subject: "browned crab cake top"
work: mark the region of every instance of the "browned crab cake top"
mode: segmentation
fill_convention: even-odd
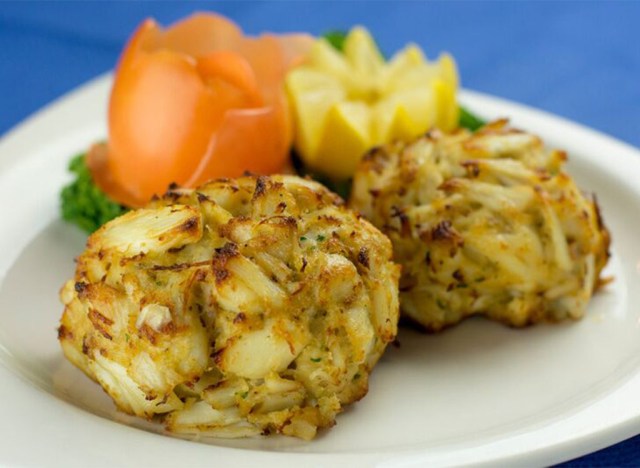
[[[601,220],[595,199],[582,193],[563,168],[567,156],[562,151],[546,150],[539,137],[512,128],[503,120],[488,125],[475,133],[464,130],[448,135],[436,131],[409,143],[400,142],[376,149],[364,158],[355,175],[350,206],[360,211],[392,239],[395,259],[404,267],[399,290],[402,313],[430,330],[438,330],[473,314],[484,314],[517,327],[539,321],[581,317],[594,290],[599,283],[599,275],[608,258],[609,235]]]
[[[397,290],[399,268],[391,261],[392,251],[389,240],[368,222],[344,207],[342,200],[318,183],[292,176],[274,176],[212,181],[194,190],[174,188],[146,208],[130,212],[106,224],[89,238],[86,251],[79,257],[75,278],[66,283],[60,294],[65,307],[58,334],[66,356],[92,378],[98,381],[123,411],[145,417],[163,413],[169,430],[208,433],[216,436],[237,437],[274,431],[311,439],[319,427],[331,426],[342,407],[366,395],[369,373],[387,345],[395,337],[398,317]]]

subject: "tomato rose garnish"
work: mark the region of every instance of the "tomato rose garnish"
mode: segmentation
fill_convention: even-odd
[[[287,164],[292,138],[291,122],[283,85],[286,72],[301,60],[312,42],[311,37],[303,34],[280,36],[269,34],[254,38],[244,36],[240,28],[230,21],[216,14],[198,13],[164,30],[152,19],[145,20],[138,28],[125,48],[116,71],[109,106],[109,134],[107,146],[90,152],[88,162],[94,180],[110,197],[123,204],[134,207],[143,205],[154,195],[163,193],[171,182],[191,188],[215,177],[236,177],[247,171],[265,174],[282,171]]]

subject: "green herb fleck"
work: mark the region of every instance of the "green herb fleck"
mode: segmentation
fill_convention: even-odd
[[[354,381],[360,379],[361,377],[360,373],[356,373],[353,377],[353,379]]]
[[[92,233],[104,224],[128,211],[126,208],[111,200],[94,184],[83,153],[74,157],[69,163],[68,170],[75,175],[75,179],[68,185],[63,188],[60,195],[62,216],[65,221],[75,224],[88,233]]]
[[[304,236],[301,236],[300,239],[300,241],[305,241],[308,239]]]
[[[239,393],[239,395],[242,399],[246,399],[248,397],[249,393],[248,391],[244,391],[246,392]]]
[[[326,239],[325,236],[320,234],[320,235],[317,236],[317,241],[321,242],[325,240]]]
[[[323,359],[321,358],[317,357],[319,358],[310,358],[311,361],[317,363],[321,361]]]
[[[130,338],[130,335],[127,333],[125,333],[125,341],[128,342],[129,342]]]

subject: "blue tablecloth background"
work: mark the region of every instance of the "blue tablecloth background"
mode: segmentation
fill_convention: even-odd
[[[392,2],[304,2],[282,1],[270,3],[238,2],[206,3],[168,2],[0,2],[0,135],[4,133],[41,107],[86,81],[113,68],[125,40],[144,17],[153,16],[162,23],[168,24],[196,10],[215,10],[235,20],[249,33],[294,31],[299,30],[319,34],[331,29],[346,29],[355,24],[365,25],[372,31],[384,52],[389,54],[411,41],[420,44],[430,58],[445,50],[451,52],[457,60],[464,87],[525,103],[560,115],[607,133],[640,148],[640,2]],[[640,466],[640,436],[571,462],[565,466]]]

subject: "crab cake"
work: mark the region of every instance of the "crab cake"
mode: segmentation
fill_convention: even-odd
[[[208,434],[221,437],[239,437],[275,432],[307,439],[313,438],[318,428],[332,426],[342,408],[367,394],[369,373],[397,331],[399,267],[393,263],[391,243],[375,227],[343,206],[342,200],[317,183],[292,176],[275,176],[213,181],[193,190],[175,188],[146,208],[132,211],[108,223],[91,236],[78,262],[75,277],[66,283],[60,294],[65,307],[58,334],[66,357],[102,386],[122,411],[148,418],[161,414],[170,431]]]
[[[475,313],[518,327],[541,321],[555,321],[581,318],[593,293],[601,283],[600,274],[608,259],[609,234],[603,223],[594,197],[582,193],[563,168],[567,156],[560,150],[547,151],[538,137],[509,127],[507,121],[501,119],[472,134],[464,129],[450,135],[434,131],[408,144],[399,142],[373,150],[361,163],[355,175],[350,206],[360,212],[391,238],[395,258],[403,267],[400,285],[400,301],[403,314],[430,331],[437,331]]]

